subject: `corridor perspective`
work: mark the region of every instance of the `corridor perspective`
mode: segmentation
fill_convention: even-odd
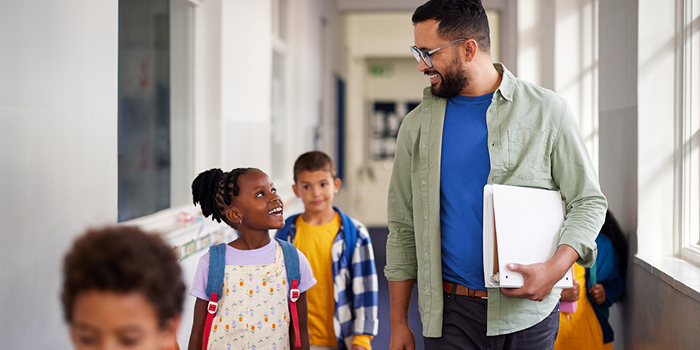
[[[386,261],[388,191],[399,127],[405,115],[421,103],[429,78],[420,71],[410,48],[415,43],[411,14],[425,0],[0,0],[0,238],[0,349],[73,349],[61,305],[62,257],[85,228],[130,224],[163,236],[179,260],[187,290],[177,341],[181,349],[187,349],[196,298],[189,295],[198,261],[213,243],[230,241],[238,234],[229,227],[203,217],[200,207],[192,204],[192,179],[209,168],[257,167],[269,175],[284,203],[284,218],[305,210],[292,189],[294,160],[305,151],[320,150],[333,157],[342,186],[332,203],[367,226],[373,242],[379,285],[379,325],[372,349],[388,349],[390,336],[388,284],[383,272]],[[519,78],[556,92],[568,102],[595,168],[601,188],[629,246],[624,295],[610,309],[610,323],[615,332],[614,349],[697,349],[700,317],[700,0],[482,0],[489,22],[492,58]],[[414,289],[408,319],[419,349],[424,348],[416,293]]]

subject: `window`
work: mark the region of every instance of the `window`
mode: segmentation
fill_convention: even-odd
[[[680,255],[684,258],[700,264],[700,23],[700,0],[683,0],[682,47],[682,67],[677,72],[681,85],[682,102],[678,109],[676,131],[676,144],[678,152],[676,163],[678,173],[676,178],[679,183],[676,187],[678,192],[678,196],[676,213],[677,231],[680,237]]]
[[[118,222],[130,220],[189,202],[189,183],[192,178],[193,151],[192,54],[194,8],[191,4],[182,0],[119,0],[118,110]]]

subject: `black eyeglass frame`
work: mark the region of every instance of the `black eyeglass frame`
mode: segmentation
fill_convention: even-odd
[[[444,45],[434,49],[428,51],[420,50],[414,45],[410,47],[412,53],[417,62],[420,62],[421,58],[424,62],[429,68],[433,68],[433,65],[430,56],[436,52],[457,42],[465,41],[469,39],[464,38],[460,38],[452,41]]]

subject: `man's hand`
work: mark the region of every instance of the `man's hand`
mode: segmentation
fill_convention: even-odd
[[[511,271],[520,273],[523,277],[524,283],[522,287],[518,288],[501,288],[502,293],[508,297],[515,298],[529,299],[536,301],[542,301],[551,291],[554,285],[559,279],[553,279],[552,274],[548,273],[545,263],[539,263],[528,265],[524,265],[511,263],[507,266]]]
[[[390,307],[390,321],[391,333],[389,350],[415,350],[415,339],[408,323],[408,312],[411,296],[415,282],[415,280],[408,280],[404,281],[389,281]]]
[[[399,323],[391,323],[391,334],[390,341],[389,350],[415,350],[415,339],[413,334],[408,324],[403,322]]]
[[[562,301],[571,302],[577,301],[580,297],[580,287],[579,283],[575,280],[573,282],[573,287],[564,289],[562,291],[560,300]]]
[[[598,304],[602,304],[606,299],[606,293],[604,287],[600,284],[594,284],[589,291],[593,298],[596,302]]]
[[[367,350],[366,348],[360,345],[354,344],[351,345],[351,350]]]
[[[578,253],[571,247],[567,245],[560,245],[553,257],[548,262],[525,265],[510,263],[507,266],[509,270],[520,273],[523,277],[524,283],[522,287],[518,288],[501,288],[502,293],[508,297],[527,299],[537,301],[542,301],[551,291],[556,283],[565,275],[567,271],[579,257]]]

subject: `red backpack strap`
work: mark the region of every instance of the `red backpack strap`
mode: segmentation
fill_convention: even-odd
[[[295,336],[295,342],[294,347],[301,347],[301,345],[298,315],[296,303],[300,295],[298,287],[299,281],[298,279],[294,279],[291,284],[290,295],[290,306],[291,314]]]
[[[203,338],[202,349],[205,350],[208,343],[209,338],[212,326],[213,320],[216,314],[218,306],[218,294],[213,292],[210,296],[210,300],[207,309],[207,316],[204,329]]]
[[[287,278],[291,283],[289,299],[290,309],[295,335],[295,342],[294,347],[301,347],[300,334],[297,307],[296,303],[300,296],[299,285],[300,277],[300,268],[297,250],[292,243],[276,238],[283,251],[285,262],[285,266],[287,274]]]
[[[218,299],[219,294],[222,290],[225,271],[225,257],[226,245],[224,243],[213,246],[211,246],[209,250],[209,268],[205,293],[210,295],[210,300],[207,307],[207,317],[204,329],[202,349],[205,350],[210,336],[213,320],[216,315],[218,307]]]

